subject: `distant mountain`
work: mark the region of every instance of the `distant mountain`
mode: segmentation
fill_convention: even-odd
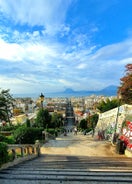
[[[79,96],[94,95],[92,94],[96,95],[100,95],[111,96],[116,96],[117,94],[117,86],[111,85],[101,90],[95,91],[75,91],[70,88],[66,89],[63,93],[62,91],[61,93],[69,95],[67,94],[71,95],[70,94],[74,95],[75,93],[76,97],[78,95]]]
[[[109,86],[101,90],[95,91],[74,91],[73,89],[69,88],[68,88],[64,91],[63,92],[49,93],[44,93],[45,97],[70,97],[74,96],[79,97],[80,95],[80,97],[84,96],[97,95],[112,96],[116,96],[117,94],[117,86],[112,85],[110,86]],[[13,94],[13,96],[14,98],[19,97],[23,98],[26,97],[37,98],[40,96],[37,94]]]
[[[72,88],[67,88],[63,93],[75,93],[77,92],[71,89]]]
[[[113,85],[111,85],[99,91],[100,93],[110,96],[116,96],[117,94],[118,87]]]

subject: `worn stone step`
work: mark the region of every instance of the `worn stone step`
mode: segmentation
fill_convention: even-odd
[[[105,174],[105,177],[110,176],[114,176],[115,178],[115,175],[119,177],[119,176],[122,177],[132,177],[132,173],[130,172],[114,172],[106,171],[108,172],[104,171],[104,172],[99,171],[95,171],[81,170],[45,170],[47,169],[39,170],[30,170],[26,169],[28,170],[23,169],[19,170],[8,169],[1,171],[0,176],[1,177],[2,177],[7,174],[7,175],[11,174],[16,175],[23,175],[21,174],[29,175],[33,175],[31,174],[38,175],[61,175],[65,176],[63,175],[80,176],[104,176]]]
[[[41,157],[22,163],[13,167],[0,171],[0,184],[36,184],[42,184],[40,183],[47,184],[56,184],[60,183],[65,184],[83,184],[87,183],[94,184],[98,183],[101,184],[113,183],[116,184],[122,183],[123,184],[128,183],[132,183],[132,172],[131,159],[127,159],[127,158],[122,159],[99,157],[101,158],[93,157],[80,157],[72,156],[46,155],[42,155]]]
[[[66,169],[66,168],[73,169],[77,169],[75,168],[82,169],[106,169],[104,168],[109,169],[107,168],[112,169],[119,169],[123,170],[122,169],[132,170],[132,166],[131,162],[127,163],[121,162],[122,163],[118,162],[116,162],[112,163],[114,162],[108,163],[110,162],[100,163],[96,162],[92,163],[79,162],[75,163],[77,162],[49,162],[39,163],[40,162],[36,163],[22,164],[18,164],[20,165],[15,167],[19,168],[18,169],[22,167],[26,169],[27,168],[31,168],[36,169],[36,168],[40,169],[44,168],[49,169],[47,168],[52,169],[52,168],[56,169],[58,168],[61,169],[59,168]]]
[[[75,184],[129,184],[132,182],[130,181],[131,182],[127,181],[115,181],[117,182],[113,181],[114,182],[110,181],[67,181],[59,180],[61,181],[49,180],[45,181],[41,180],[15,180],[3,179],[5,180],[0,180],[2,184],[72,184],[70,183]]]
[[[46,181],[50,180],[55,181],[59,181],[57,182],[64,181],[85,181],[89,182],[90,181],[107,182],[127,182],[132,183],[132,177],[130,175],[122,176],[121,178],[120,174],[118,177],[116,174],[111,176],[107,175],[95,176],[97,175],[74,175],[76,176],[72,175],[51,175],[53,174],[49,175],[50,174],[45,175],[35,174],[37,175],[31,174],[32,175],[27,174],[19,175],[11,174],[13,175],[7,174],[3,174],[5,175],[0,175],[0,180],[3,179],[7,179],[7,178],[11,180],[17,181],[21,180],[25,181],[24,180],[32,181],[35,180],[42,181],[40,180]]]

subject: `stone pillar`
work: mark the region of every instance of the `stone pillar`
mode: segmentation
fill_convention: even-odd
[[[27,155],[29,155],[30,154],[29,147],[28,145],[27,147]]]
[[[24,149],[25,148],[21,147],[21,155],[23,158],[24,154]]]
[[[16,153],[15,149],[12,149],[12,159],[14,160],[16,157]]]
[[[36,140],[35,144],[36,148],[36,150],[37,156],[40,156],[40,144],[39,140]]]
[[[35,152],[35,150],[33,146],[32,148],[32,154],[36,153]]]

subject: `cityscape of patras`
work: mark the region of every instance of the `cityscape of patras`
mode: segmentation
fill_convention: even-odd
[[[54,112],[61,113],[64,118],[66,109],[67,101],[70,100],[72,104],[74,111],[75,115],[75,119],[81,121],[79,120],[85,119],[89,114],[94,114],[99,113],[99,109],[98,111],[97,106],[99,103],[99,102],[104,101],[107,99],[111,99],[110,100],[117,98],[116,96],[106,97],[108,96],[102,96],[90,95],[92,96],[78,97],[69,97],[71,98],[63,97],[59,97],[51,98],[45,97],[43,103],[44,108],[48,109],[49,113],[51,114]],[[11,120],[13,124],[22,123],[24,123],[27,118],[29,118],[33,123],[36,116],[36,114],[41,105],[41,100],[39,96],[38,99],[33,99],[29,97],[26,98],[16,98],[13,106],[14,110],[14,115],[16,116],[11,119]]]

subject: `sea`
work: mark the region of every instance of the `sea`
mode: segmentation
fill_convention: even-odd
[[[60,93],[44,93],[42,94],[46,97],[44,98],[64,98],[79,97],[84,97],[92,95],[92,94],[87,93],[62,93],[58,92]],[[29,98],[36,99],[41,95],[39,94],[12,94],[12,97],[15,98]],[[97,95],[95,94],[93,94],[93,95]]]

